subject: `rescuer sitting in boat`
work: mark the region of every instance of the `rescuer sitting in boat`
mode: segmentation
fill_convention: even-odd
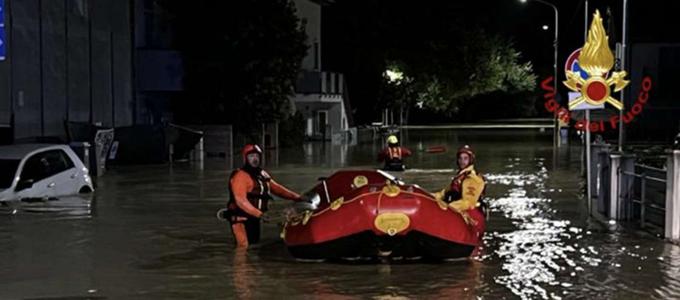
[[[378,154],[378,161],[380,162],[384,161],[384,170],[393,171],[405,171],[405,166],[403,163],[403,158],[410,156],[412,154],[410,150],[404,147],[400,147],[398,139],[395,135],[390,135],[387,140],[388,146],[384,149]]]
[[[480,205],[480,199],[485,187],[485,183],[483,177],[477,173],[474,167],[475,155],[471,148],[467,144],[458,150],[457,155],[457,164],[459,169],[455,177],[453,177],[449,186],[433,195],[438,201],[443,201],[447,203],[449,207],[462,215],[467,223],[474,226],[478,226],[476,220],[484,218]],[[483,227],[477,232],[484,232]]]
[[[280,197],[295,201],[304,201],[303,197],[281,185],[275,182],[267,172],[263,170],[260,166],[262,159],[262,151],[259,146],[250,144],[243,148],[242,153],[244,166],[232,172],[229,182],[230,196],[227,206],[226,214],[225,218],[230,222],[235,241],[237,247],[248,247],[249,244],[253,244],[258,242],[260,238],[260,222],[263,218],[268,206],[268,201],[272,199],[270,192]]]

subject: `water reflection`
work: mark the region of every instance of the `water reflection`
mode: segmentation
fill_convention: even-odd
[[[502,268],[506,273],[495,276],[495,282],[501,284],[523,299],[554,299],[570,295],[569,288],[573,286],[571,278],[584,271],[582,264],[587,263],[594,267],[598,267],[599,259],[592,257],[598,254],[592,247],[580,249],[577,241],[583,237],[581,228],[570,226],[570,221],[556,218],[557,211],[551,207],[551,199],[545,198],[543,194],[548,173],[541,160],[534,162],[523,162],[520,158],[511,159],[505,167],[511,171],[506,174],[492,174],[488,176],[490,183],[511,186],[506,196],[490,200],[492,211],[501,213],[512,222],[515,228],[509,232],[494,232],[488,235],[485,240],[491,247],[496,249],[495,254],[503,261]],[[518,172],[514,170],[527,170],[523,164],[533,164],[536,169],[534,174]]]
[[[232,280],[236,293],[237,299],[253,299],[253,291],[257,289],[257,277],[256,270],[248,261],[248,249],[238,248],[233,252]]]
[[[38,200],[34,199],[29,201],[19,201],[3,202],[0,206],[0,215],[8,215],[27,214],[42,215],[53,218],[60,217],[90,217],[93,213],[93,207],[92,203],[94,198],[92,195],[72,195],[60,197],[56,199],[50,199]]]
[[[239,261],[234,263],[234,287],[241,290],[237,294],[251,296],[256,295],[269,287],[260,285],[255,287],[247,282],[254,277],[260,278],[264,277],[280,281],[276,284],[284,287],[285,295],[292,298],[296,296],[306,299],[411,299],[415,298],[438,299],[477,299],[488,287],[484,280],[484,263],[472,260],[466,260],[441,264],[415,264],[402,261],[361,263],[308,263],[295,261],[288,255],[279,251],[281,244],[277,243],[260,248],[255,255],[251,252],[246,255],[237,254]]]
[[[350,146],[345,144],[335,144],[319,142],[310,142],[304,144],[302,147],[304,155],[304,164],[317,166],[334,169],[343,167],[349,165],[348,157],[350,154]]]
[[[453,172],[455,149],[462,144],[470,144],[477,150],[478,168],[489,182],[486,193],[491,212],[484,247],[475,260],[441,264],[407,263],[350,265],[326,263],[301,263],[291,259],[279,237],[280,229],[276,223],[265,224],[262,244],[243,253],[234,251],[228,226],[214,218],[215,211],[224,206],[228,196],[226,185],[230,172],[229,163],[224,160],[207,159],[203,167],[178,162],[172,166],[116,167],[101,178],[95,199],[69,199],[59,202],[44,202],[0,208],[5,213],[16,211],[15,215],[0,217],[0,255],[8,259],[0,260],[0,299],[47,298],[88,295],[110,299],[242,299],[283,298],[300,299],[399,299],[403,298],[444,299],[619,299],[671,299],[680,297],[680,248],[648,235],[614,225],[604,225],[589,218],[581,195],[578,146],[554,153],[550,136],[526,132],[492,133],[485,131],[421,130],[402,135],[403,145],[416,151],[407,161],[410,169],[396,175],[428,190],[440,189],[448,184]],[[276,180],[296,191],[303,191],[314,185],[318,177],[330,175],[338,168],[378,168],[375,155],[382,146],[380,142],[343,147],[315,142],[272,154],[268,167]],[[281,221],[279,214],[288,202],[273,201],[271,213]],[[444,145],[448,150],[442,153],[426,153],[425,148]]]
[[[655,290],[654,296],[658,299],[670,299],[680,294],[680,283],[677,278],[680,278],[680,247],[666,243],[663,248],[662,256],[655,257],[651,257],[651,259],[655,259],[661,263],[662,269],[662,279],[665,284]]]

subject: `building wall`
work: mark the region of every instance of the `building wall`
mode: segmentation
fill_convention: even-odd
[[[340,102],[332,106],[329,111],[329,124],[331,127],[331,132],[334,133],[339,132],[343,130],[341,121],[343,117],[342,105],[341,101]],[[341,99],[338,95],[338,99],[339,99],[342,100]]]
[[[336,133],[347,130],[345,113],[344,109],[344,105],[339,95],[330,96],[314,94],[312,95],[297,95],[296,102],[297,110],[302,113],[303,117],[307,120],[312,119],[314,130],[313,134],[318,134],[318,111],[328,111],[327,123],[331,128],[331,133]]]
[[[130,16],[130,1],[112,0],[5,0],[5,11],[8,58],[0,63],[0,124],[9,124],[12,114],[14,118],[14,138],[46,136],[65,137],[64,121],[88,122],[105,126],[125,126],[133,124],[132,66]]]
[[[347,118],[343,100],[344,88],[344,79],[342,74],[329,72],[322,72],[321,61],[321,5],[308,0],[294,0],[297,10],[298,17],[306,21],[306,32],[308,36],[308,52],[302,63],[302,71],[296,84],[296,95],[292,97],[295,109],[301,112],[307,121],[306,135],[310,136],[310,121],[313,128],[311,135],[320,134],[318,112],[327,110],[327,123],[330,127],[331,133],[338,133],[347,129]]]
[[[146,124],[155,124],[167,122],[171,122],[174,118],[171,108],[171,101],[183,91],[183,66],[180,53],[173,48],[174,32],[169,21],[172,18],[159,0],[134,0],[135,20],[135,75],[137,107],[136,112],[137,123]]]
[[[630,111],[638,96],[644,76],[650,76],[653,82],[648,101],[645,105],[642,112],[636,117],[634,122],[626,126],[627,139],[633,141],[653,141],[670,142],[680,130],[680,104],[680,91],[676,87],[680,77],[680,44],[641,43],[632,45],[631,55],[630,82],[626,99],[626,111]]]
[[[303,60],[301,69],[310,71],[313,70],[321,70],[321,9],[320,5],[309,0],[294,0],[295,5],[297,10],[297,14],[299,18],[306,21],[306,32],[308,36],[307,44],[308,48],[307,56]]]

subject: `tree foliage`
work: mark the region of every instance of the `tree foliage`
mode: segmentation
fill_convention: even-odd
[[[360,123],[372,122],[379,118],[377,111],[384,108],[400,109],[403,104],[406,113],[420,103],[423,107],[422,111],[451,116],[465,114],[462,110],[470,106],[471,102],[493,96],[500,101],[516,94],[516,101],[534,102],[534,98],[522,97],[517,93],[533,89],[535,82],[532,65],[522,58],[510,40],[499,34],[505,22],[499,18],[500,14],[495,8],[504,5],[478,1],[428,1],[415,3],[407,0],[368,0],[363,1],[338,1],[324,12],[328,33],[324,33],[331,47],[324,47],[324,64],[345,73],[353,107],[357,110],[356,120]],[[411,81],[395,85],[380,75],[394,64],[398,66]]]
[[[471,99],[478,99],[488,95],[513,94],[534,90],[536,79],[530,62],[520,63],[520,53],[512,47],[512,43],[496,35],[488,35],[480,30],[470,33],[465,33],[462,39],[455,44],[449,43],[430,44],[425,55],[402,55],[397,62],[392,61],[387,63],[388,68],[395,68],[403,71],[407,79],[397,84],[385,80],[381,89],[382,104],[386,107],[397,107],[406,106],[410,108],[416,105],[449,115],[455,115],[465,106],[465,102]]]
[[[220,123],[234,124],[244,127],[254,123],[281,120],[290,113],[289,98],[293,93],[301,62],[307,52],[305,25],[296,15],[294,4],[289,0],[254,0],[232,1],[196,0],[190,3],[177,0],[163,0],[163,5],[174,17],[177,46],[182,54],[185,71],[185,96],[178,101],[176,112],[184,119]]]

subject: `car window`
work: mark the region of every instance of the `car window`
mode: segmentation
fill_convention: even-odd
[[[32,156],[27,160],[20,177],[20,181],[31,180],[36,182],[74,167],[73,163],[63,150],[50,150],[44,152],[38,153]]]
[[[4,159],[0,159],[0,189],[8,188],[11,186],[15,176],[17,168],[21,160]]]
[[[54,175],[72,168],[74,167],[74,164],[64,151],[60,150],[53,150],[45,152],[45,158],[47,159],[49,166],[48,172],[49,176]]]

